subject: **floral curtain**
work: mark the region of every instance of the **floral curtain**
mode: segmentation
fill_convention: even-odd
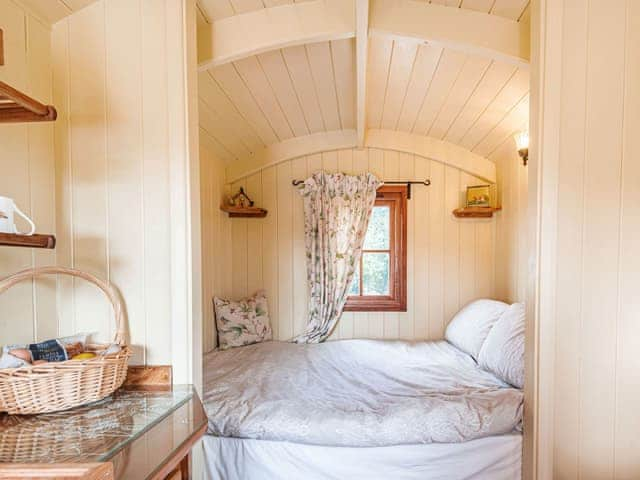
[[[376,197],[376,191],[381,182],[372,174],[351,176],[339,173],[333,174],[322,172],[317,172],[305,181],[300,190],[304,203],[305,225],[305,242],[307,262],[307,276],[310,292],[308,325],[306,331],[292,340],[298,343],[318,343],[324,341],[332,332],[342,312],[355,271],[360,259],[363,244],[370,216]]]

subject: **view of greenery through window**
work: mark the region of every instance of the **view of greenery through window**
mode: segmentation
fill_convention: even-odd
[[[386,206],[374,206],[364,243],[362,258],[362,272],[357,269],[349,293],[349,295],[359,295],[360,275],[362,274],[362,295],[389,295],[390,245],[390,209]]]

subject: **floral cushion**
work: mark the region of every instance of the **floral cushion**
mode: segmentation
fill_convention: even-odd
[[[250,297],[237,301],[232,301],[215,297],[214,300],[219,348],[222,350],[230,348],[252,344],[272,339],[272,333],[269,320],[267,301],[265,293],[261,291]]]

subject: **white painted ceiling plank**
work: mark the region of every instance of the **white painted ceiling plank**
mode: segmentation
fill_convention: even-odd
[[[489,13],[493,4],[495,0],[463,0],[461,7],[465,9],[472,10],[484,13]]]
[[[267,77],[279,103],[286,116],[295,136],[299,136],[306,135],[310,133],[299,101],[296,92],[293,87],[289,73],[283,58],[281,50],[276,50],[259,55],[258,59]]]
[[[232,64],[226,64],[211,70],[211,74],[245,119],[252,124],[255,130],[265,145],[277,142],[278,138],[273,128],[259,107],[256,101],[238,73]]]
[[[199,98],[216,111],[229,123],[233,126],[234,130],[240,133],[241,140],[248,149],[253,152],[265,146],[251,125],[241,114],[229,98],[214,79],[209,72],[200,72],[198,82]]]
[[[283,55],[295,89],[301,104],[308,127],[311,133],[316,133],[325,131],[324,123],[314,84],[313,77],[307,57],[306,51],[304,46],[296,46],[287,48],[282,50]]]
[[[205,13],[210,21],[218,20],[229,17],[235,15],[234,9],[229,0],[198,0],[198,3]]]
[[[420,111],[413,127],[411,131],[419,134],[426,134],[447,99],[448,95],[456,81],[466,59],[466,55],[461,52],[445,49]]]
[[[426,95],[443,52],[443,48],[426,45],[421,45],[418,50],[412,74],[407,89],[406,99],[404,101],[396,129],[403,131],[410,131],[416,120],[418,113]]]
[[[341,130],[341,124],[338,109],[338,104],[335,86],[334,75],[329,43],[327,42],[306,45],[306,49],[322,114],[327,131]]]
[[[267,119],[272,126],[278,137],[281,140],[287,139],[293,137],[293,132],[284,114],[263,70],[258,61],[256,55],[234,62],[234,65]]]
[[[355,94],[356,81],[355,62],[355,42],[351,39],[331,41],[331,51],[334,70],[336,90],[337,97],[342,129],[356,129],[355,108],[356,101]]]
[[[429,130],[428,135],[437,138],[442,139],[463,108],[483,77],[489,67],[491,62],[486,58],[474,56],[468,56],[458,78],[453,86],[449,96]]]
[[[241,14],[257,10],[260,10],[264,8],[264,5],[261,0],[230,0],[236,15],[237,14]]]
[[[57,0],[22,0],[23,5],[25,6],[41,19],[50,24],[55,23],[73,13],[72,9],[64,3]]]
[[[503,118],[473,149],[474,153],[488,157],[493,150],[505,141],[506,138],[513,136],[516,132],[521,130],[521,126],[527,121],[529,113],[529,94],[526,94]]]
[[[234,157],[218,140],[201,125],[199,129],[200,137],[200,141],[204,142],[206,146],[212,150],[216,157],[223,161],[227,165],[234,161],[236,159]]]
[[[496,0],[491,12],[493,14],[505,17],[514,20],[518,20],[521,16],[529,4],[531,0]]]
[[[96,2],[98,0],[63,0],[63,4],[64,3],[68,6],[75,12],[80,10],[90,5],[91,4]]]
[[[268,8],[276,6],[279,6],[294,3],[293,0],[263,0],[264,6]]]
[[[396,128],[404,101],[416,58],[419,45],[415,43],[396,41],[393,46],[393,53],[390,68],[388,85],[385,98],[383,100],[383,108],[381,125],[383,129],[390,129],[392,130]],[[375,101],[380,101],[380,99],[375,99]]]
[[[518,70],[505,86],[490,104],[459,143],[462,146],[468,149],[472,149],[503,117],[509,111],[517,104],[529,90],[529,75],[527,71],[522,70]]]
[[[458,116],[449,129],[445,136],[445,140],[457,145],[473,124],[515,73],[517,69],[514,66],[497,62],[493,62],[489,68],[478,86]]]
[[[375,36],[370,38],[367,80],[368,84],[367,123],[367,128],[380,128],[381,124],[383,106],[384,102],[380,100],[385,99],[388,80],[390,65],[392,58],[393,44],[393,40],[388,37]]]
[[[239,132],[236,132],[230,123],[216,111],[200,99],[199,104],[199,114],[201,126],[208,132],[212,134],[217,140],[237,158],[243,158],[253,153],[243,144]]]

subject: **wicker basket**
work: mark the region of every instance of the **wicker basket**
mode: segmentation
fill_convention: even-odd
[[[10,369],[0,369],[0,412],[6,412],[10,414],[33,414],[59,411],[99,400],[109,395],[122,385],[126,377],[131,350],[124,342],[125,328],[122,307],[119,296],[111,285],[85,272],[69,268],[49,266],[24,270],[0,280],[0,294],[22,281],[48,274],[64,274],[84,279],[95,285],[103,291],[112,305],[115,316],[116,330],[114,341],[121,347],[119,352],[106,355],[100,355],[88,360],[71,360]],[[85,350],[99,353],[105,350],[110,344],[88,344]]]

